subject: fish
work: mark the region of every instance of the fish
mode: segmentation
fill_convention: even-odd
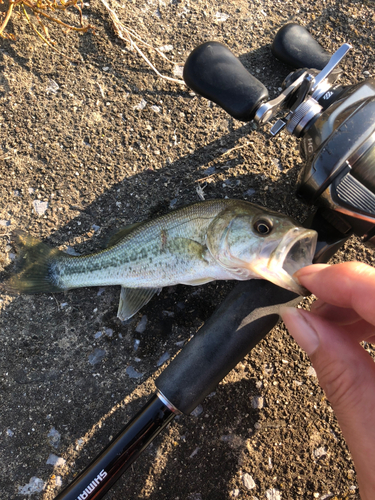
[[[218,280],[237,280],[266,279],[277,285],[303,295],[307,293],[292,275],[299,269],[312,263],[318,235],[314,230],[303,228],[287,216],[240,199],[218,199],[195,203],[148,221],[135,223],[122,229],[110,240],[107,248],[96,253],[80,256],[73,256],[51,247],[23,231],[14,231],[13,239],[18,255],[18,271],[5,284],[6,291],[19,293],[58,292],[83,287],[121,285],[121,291],[117,316],[122,322],[132,317],[164,287],[180,284],[195,286]]]

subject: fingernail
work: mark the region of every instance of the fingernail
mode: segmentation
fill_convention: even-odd
[[[295,340],[306,353],[309,356],[315,352],[319,345],[319,338],[317,332],[309,321],[309,313],[300,309],[285,307],[281,307],[280,314],[288,330]]]

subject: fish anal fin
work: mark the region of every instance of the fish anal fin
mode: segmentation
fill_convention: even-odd
[[[160,292],[161,288],[131,288],[121,287],[121,291],[119,304],[117,316],[121,321],[125,321],[133,316],[145,305],[150,301],[154,294]]]
[[[126,226],[118,231],[111,235],[106,245],[106,247],[111,247],[115,245],[133,231],[141,225],[144,223],[142,222],[139,222]]]
[[[215,278],[207,277],[203,278],[199,278],[194,280],[186,281],[182,282],[181,284],[193,286],[197,286],[205,284],[210,282],[215,281]]]

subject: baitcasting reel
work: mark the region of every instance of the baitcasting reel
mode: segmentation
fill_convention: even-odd
[[[196,48],[187,59],[184,69],[184,81],[195,92],[215,102],[236,119],[244,121],[254,120],[262,126],[278,115],[284,114],[271,128],[271,134],[276,135],[285,127],[288,132],[301,139],[301,153],[306,162],[299,176],[297,195],[305,202],[319,207],[315,222],[319,219],[318,227],[330,227],[335,234],[335,239],[346,238],[353,233],[362,237],[368,245],[375,246],[375,79],[370,78],[358,84],[344,87],[335,83],[342,73],[338,66],[352,46],[344,43],[331,57],[302,26],[293,23],[285,26],[278,32],[272,45],[272,52],[278,59],[297,70],[289,74],[285,80],[282,93],[273,100],[268,100],[268,91],[260,81],[250,74],[228,48],[217,42],[208,42]]]

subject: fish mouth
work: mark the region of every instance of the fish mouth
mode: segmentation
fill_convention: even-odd
[[[286,233],[276,248],[269,254],[267,259],[266,253],[267,249],[263,249],[264,259],[262,257],[259,264],[254,270],[263,278],[268,280],[277,285],[304,296],[308,295],[310,292],[300,285],[293,276],[299,269],[312,264],[315,252],[317,241],[317,231],[307,229],[300,227],[295,227]]]

